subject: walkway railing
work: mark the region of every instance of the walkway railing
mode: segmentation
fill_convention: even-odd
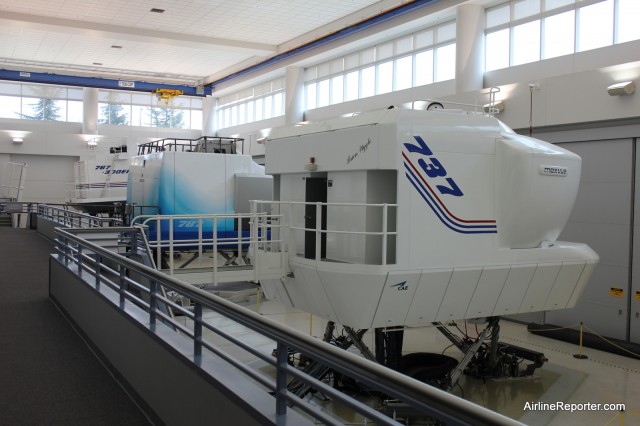
[[[127,188],[126,176],[124,176],[125,181],[113,182],[78,183],[67,183],[67,198],[71,200],[104,199],[107,203],[106,199],[119,198],[125,199]]]
[[[396,260],[397,216],[397,204],[382,203],[378,204],[274,201],[251,201],[252,212],[267,212],[279,218],[282,223],[281,230],[285,233],[280,236],[287,244],[287,249],[290,256],[299,255],[319,261],[326,260],[346,263],[380,265],[395,264]],[[314,246],[311,256],[307,251],[309,247],[305,243],[311,236]]]
[[[219,271],[222,266],[244,266],[253,269],[253,281],[258,282],[260,271],[273,268],[262,264],[268,260],[271,264],[275,261],[282,277],[285,268],[281,241],[276,237],[280,216],[254,213],[252,214],[214,214],[192,215],[144,215],[135,217],[131,222],[132,226],[140,225],[146,230],[149,247],[155,252],[155,262],[158,266],[162,265],[162,254],[167,254],[168,273],[173,276],[177,268],[174,261],[174,255],[178,250],[197,252],[197,266],[206,252],[215,253],[211,270],[211,283],[216,286],[219,281]],[[217,261],[217,252],[230,251],[233,256],[246,259],[249,263],[242,265],[219,265]]]
[[[139,322],[151,332],[163,324],[192,342],[192,353],[184,357],[194,363],[194,368],[206,370],[204,359],[211,355],[219,356],[265,391],[272,395],[277,416],[284,422],[290,407],[302,411],[323,424],[339,425],[345,422],[324,411],[318,406],[296,396],[287,390],[287,383],[293,379],[302,381],[313,389],[331,398],[334,403],[347,407],[379,425],[398,425],[402,424],[363,403],[308,375],[288,363],[289,351],[298,352],[326,366],[355,380],[373,391],[401,401],[423,415],[438,419],[449,425],[475,424],[490,425],[519,425],[520,423],[396,372],[351,353],[330,345],[145,266],[84,239],[82,235],[104,232],[120,232],[122,241],[130,241],[130,251],[137,250],[137,228],[59,229],[55,256],[58,261],[83,279],[87,285],[99,292],[119,295],[114,299],[105,296],[105,303],[113,303],[115,307]],[[209,310],[216,312],[233,322],[273,341],[277,349],[277,356],[260,352],[237,336],[206,322],[202,313]],[[193,311],[184,308],[162,295],[161,287],[190,299],[195,304]],[[271,371],[266,371],[255,363],[240,362],[241,357],[230,354],[229,343],[236,349],[241,350],[270,366]],[[193,327],[189,327],[167,315],[161,307],[168,307],[189,320]],[[205,333],[227,342],[222,345],[213,343]],[[143,311],[146,319],[131,315],[130,310]],[[141,279],[150,284],[140,284]],[[130,277],[140,277],[137,281]]]
[[[114,226],[122,226],[122,221],[118,219],[93,216],[83,213],[62,208],[50,206],[45,204],[40,204],[38,207],[38,216],[59,223],[63,226],[70,228],[92,228]]]

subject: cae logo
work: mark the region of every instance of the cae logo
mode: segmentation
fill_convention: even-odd
[[[391,287],[395,287],[400,291],[404,290],[408,290],[408,286],[406,285],[407,281],[404,281],[397,284],[391,286]]]

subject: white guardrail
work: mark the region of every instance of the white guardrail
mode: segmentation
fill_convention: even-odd
[[[166,331],[191,341],[192,353],[184,357],[194,363],[194,368],[206,371],[204,356],[218,356],[273,397],[278,424],[285,424],[287,414],[291,409],[307,413],[313,420],[313,424],[343,425],[345,420],[325,411],[312,401],[297,396],[286,387],[294,379],[302,382],[314,391],[331,398],[333,405],[342,406],[363,416],[365,424],[372,421],[377,425],[392,425],[399,426],[403,424],[379,411],[380,407],[372,407],[289,364],[288,353],[295,352],[304,355],[335,371],[353,379],[371,391],[406,404],[422,416],[434,418],[448,425],[522,425],[513,420],[356,355],[321,341],[130,259],[140,247],[140,228],[113,228],[67,229],[58,228],[56,251],[53,258],[81,278],[88,287],[104,295],[104,300],[152,333],[160,326],[165,331],[154,334],[160,338]],[[203,317],[204,310],[217,312],[239,327],[248,329],[273,341],[276,346],[276,356],[259,351],[251,343],[242,341],[242,336],[229,333],[220,322],[218,326],[208,323]],[[83,236],[95,237],[99,233],[117,234],[120,254],[87,240]],[[170,292],[175,292],[194,302],[193,310],[182,307],[164,295]],[[266,363],[247,362],[247,357],[230,354],[231,349],[244,351],[250,359]],[[180,322],[167,312],[167,308],[179,314]]]

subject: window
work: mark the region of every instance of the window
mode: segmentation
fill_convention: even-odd
[[[456,22],[449,22],[386,42],[380,45],[347,55],[341,58],[316,65],[305,70],[305,80],[306,108],[311,109],[387,93],[455,78],[456,34]],[[342,67],[333,65],[341,63]]]
[[[218,103],[217,110],[218,121],[217,125],[220,129],[254,122],[284,115],[285,111],[284,77],[274,80],[270,81],[218,98]],[[313,96],[315,100],[316,91],[314,86],[314,90],[309,92],[307,96]],[[331,66],[339,66],[337,62]],[[327,69],[331,69],[328,64]],[[309,97],[306,102],[310,102]],[[199,121],[203,120],[200,116]],[[312,71],[316,73],[317,69]]]
[[[486,71],[490,71],[509,67],[510,63],[510,29],[506,29],[487,34],[486,39],[485,61]]]
[[[306,94],[306,109],[311,109],[316,107],[317,105],[317,87],[316,83],[311,83],[307,85]]]
[[[269,95],[269,96],[264,97],[264,118],[267,119],[271,118],[273,115],[273,96]]]
[[[544,8],[547,11],[572,4],[576,1],[574,0],[545,0]]]
[[[578,51],[584,51],[606,46],[613,44],[613,0],[607,0],[602,2],[580,8],[578,11],[579,26],[578,31]]]
[[[203,103],[201,98],[185,96],[178,96],[171,99],[168,105],[158,99],[152,94],[147,93],[107,90],[100,90],[98,96],[98,124],[105,125],[155,127],[197,129],[202,129],[202,111]],[[72,113],[72,105],[69,103],[68,114]]]
[[[72,122],[82,122],[83,114],[82,100],[83,90],[78,88],[47,85],[41,85],[5,82],[0,82],[0,117],[29,120],[38,120]]]
[[[280,93],[276,93],[273,97],[273,116],[275,117],[284,115],[284,93],[282,92],[278,92]]]
[[[416,64],[415,68],[416,70],[415,85],[420,86],[428,84],[432,84],[434,81],[434,71],[433,50],[428,50],[415,55],[416,60]]]
[[[455,77],[455,68],[456,44],[451,44],[436,49],[436,62],[435,81],[439,82],[454,79]]]
[[[395,90],[401,90],[406,89],[412,87],[413,81],[412,75],[413,73],[413,56],[407,56],[396,61],[396,70],[394,78]]]
[[[377,94],[382,94],[391,92],[393,89],[393,61],[389,61],[378,65],[378,87]]]
[[[0,95],[0,117],[5,118],[20,118],[22,101],[21,103],[21,97],[17,96],[10,96]]]
[[[540,60],[540,21],[535,21],[517,26],[513,28],[513,44],[519,48],[513,50],[513,60],[512,65],[519,65]]]
[[[485,10],[485,59],[486,71],[547,59],[640,39],[640,27],[637,23],[637,19],[640,14],[640,0],[606,0],[594,1],[572,0],[512,0]]]
[[[524,18],[538,14],[540,11],[540,0],[518,0],[513,3],[513,19],[515,20]]]
[[[359,95],[359,71],[354,71],[346,74],[346,86],[345,101],[349,101],[353,100],[358,99]]]
[[[344,99],[344,77],[341,75],[331,78],[331,104],[343,103]]]
[[[375,66],[371,66],[362,70],[361,79],[361,98],[363,98],[375,95]]]
[[[640,1],[636,0],[619,0],[618,9],[618,27],[617,42],[622,43],[640,39],[640,25],[638,21],[640,17]]]
[[[544,28],[544,36],[542,54],[543,59],[552,58],[573,53],[575,44],[575,11],[572,10],[567,12],[551,16],[543,20]]]
[[[318,85],[318,107],[328,106],[330,103],[330,82],[327,78],[326,80],[320,81]]]

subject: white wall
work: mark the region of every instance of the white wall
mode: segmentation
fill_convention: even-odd
[[[96,136],[82,134],[82,123],[75,123],[5,119],[0,120],[0,168],[8,161],[28,164],[28,169],[23,200],[53,203],[65,203],[67,194],[67,183],[73,182],[73,163],[81,157],[91,152],[85,141]],[[163,138],[197,138],[203,135],[200,130],[193,130],[103,125],[98,127],[98,132],[105,144],[120,138],[126,138],[128,151],[132,156],[136,153],[138,144]],[[20,144],[11,142],[14,136],[22,137],[24,141]],[[4,176],[0,175],[0,184]]]

